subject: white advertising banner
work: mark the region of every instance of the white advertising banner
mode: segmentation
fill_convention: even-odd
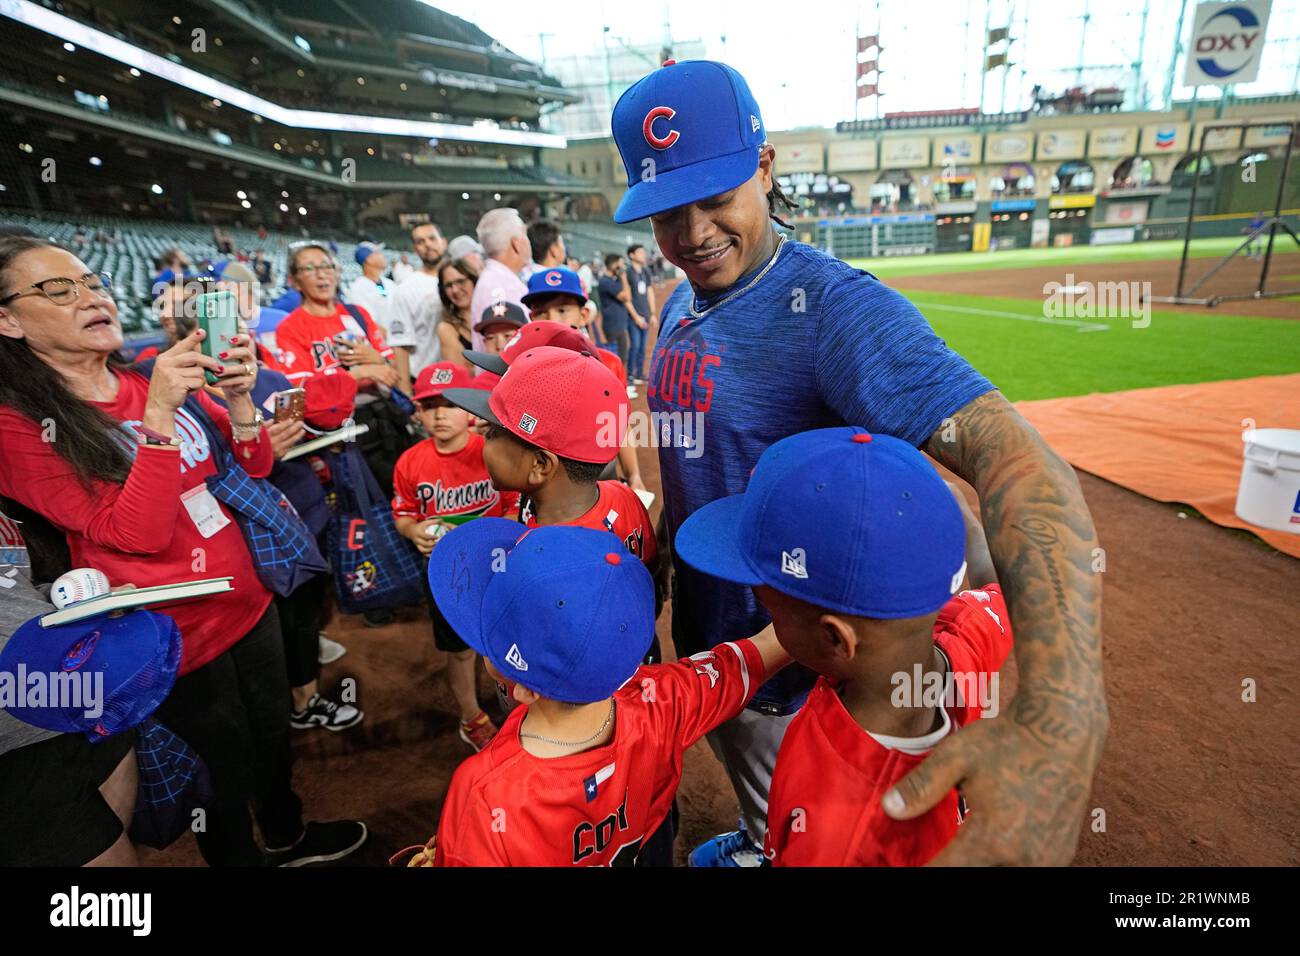
[[[1258,76],[1272,0],[1236,0],[1230,3],[1204,2],[1197,5],[1187,50],[1184,83],[1191,86],[1202,85],[1223,86],[1254,81]]]

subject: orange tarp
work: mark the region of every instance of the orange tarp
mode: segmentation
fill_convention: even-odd
[[[1300,535],[1264,529],[1240,520],[1234,510],[1243,461],[1242,431],[1248,427],[1300,429],[1300,373],[1188,385],[1168,386],[1017,403],[1018,408],[1056,451],[1077,468],[1157,500],[1189,504],[1216,524],[1249,530],[1280,551],[1300,558]]]

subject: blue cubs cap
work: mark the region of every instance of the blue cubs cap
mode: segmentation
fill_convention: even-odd
[[[906,442],[851,426],[801,432],[773,444],[760,457],[744,494],[718,499],[697,510],[678,529],[673,548],[687,563],[715,577],[751,586],[763,584],[822,609],[883,620],[916,617],[937,611],[959,590],[964,575],[965,527],[960,508],[943,479],[922,453]]]
[[[758,169],[759,147],[767,140],[761,114],[744,78],[730,66],[714,61],[700,60],[676,62],[668,60],[664,66],[635,83],[617,100],[612,117],[612,132],[626,169],[629,189],[612,218],[619,224],[637,220],[732,190],[751,178]]]
[[[370,242],[363,242],[358,244],[355,250],[355,260],[358,265],[363,265],[369,257],[375,253],[384,251],[384,247],[382,244]]]
[[[521,303],[526,307],[531,308],[532,304],[557,294],[567,294],[575,296],[585,302],[588,298],[583,288],[581,279],[576,272],[564,267],[545,268],[532,274],[528,282],[528,293],[521,297]]]
[[[14,703],[3,708],[13,717],[36,727],[66,733],[82,732],[92,743],[134,727],[152,714],[172,690],[178,671],[182,646],[181,633],[171,616],[137,609],[119,617],[100,615],[73,623],[43,628],[38,615],[20,626],[0,653],[0,682],[12,681]],[[36,688],[44,688],[44,694],[37,698]]]
[[[441,539],[428,560],[429,584],[438,606],[452,629],[472,648],[492,662],[500,673],[544,697],[570,703],[590,703],[608,698],[632,676],[648,651],[655,632],[655,591],[650,573],[613,533],[574,526],[548,526],[525,531],[516,521],[483,517],[453,529]]]

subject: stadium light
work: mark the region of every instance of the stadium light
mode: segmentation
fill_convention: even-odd
[[[246,192],[243,190],[238,190],[236,194],[237,198],[242,200],[246,200],[248,198]]]
[[[298,210],[299,215],[303,215],[303,216],[307,215],[307,210],[304,206],[299,206],[297,212]]]
[[[289,196],[289,193],[286,191],[282,191],[281,194],[282,198],[286,198],[286,200]]]
[[[289,210],[288,205],[284,203],[279,203],[279,211],[287,213]]]
[[[251,208],[251,202],[245,198],[241,203],[242,208],[247,209]]]
[[[126,66],[132,66],[203,96],[222,99],[224,103],[288,127],[339,132],[424,138],[432,136],[450,140],[530,147],[564,149],[566,139],[559,135],[476,124],[471,126],[442,122],[289,108],[190,68],[175,60],[151,52],[124,40],[28,0],[7,0],[0,4],[0,15],[65,41],[64,48],[74,52],[72,40]],[[310,45],[298,35],[293,40],[303,51],[311,53]],[[446,97],[445,85],[439,92]]]
[[[63,45],[63,49],[68,52],[73,53],[77,51],[75,45],[70,42],[66,42]]]
[[[494,201],[500,201],[502,197],[500,193],[494,193]]]
[[[97,156],[90,156],[89,159],[89,164],[94,167],[98,167],[102,166],[102,159]]]
[[[470,198],[470,194],[467,192],[463,192],[462,194],[462,198],[463,200],[467,200]]]
[[[133,67],[128,71],[132,77],[138,78],[142,75],[138,68]]]
[[[155,183],[150,186],[151,192],[156,195],[162,195],[164,190],[160,184]]]

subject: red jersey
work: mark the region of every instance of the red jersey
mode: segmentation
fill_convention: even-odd
[[[955,836],[966,809],[955,788],[927,814],[910,821],[893,821],[880,807],[880,799],[901,778],[921,763],[938,740],[981,716],[981,696],[991,691],[987,704],[995,702],[997,685],[991,682],[1013,646],[1007,609],[999,587],[991,584],[982,590],[959,593],[941,611],[935,626],[935,642],[948,661],[948,674],[955,675],[953,700],[944,697],[944,728],[904,749],[909,740],[873,736],[858,725],[843,704],[835,686],[822,677],[785,732],[770,787],[765,853],[774,866],[913,866],[928,863]]]
[[[604,348],[595,347],[595,354],[605,367],[618,379],[623,386],[627,387],[627,376],[625,367],[618,355]]]
[[[358,337],[367,337],[371,345],[387,359],[392,354],[377,323],[361,307],[353,306],[366,318],[369,336],[342,304],[336,304],[336,314],[330,317],[315,316],[300,306],[283,319],[276,329],[277,357],[276,366],[296,384],[316,371],[339,365],[335,336],[341,333],[350,333]]]
[[[540,758],[524,751],[517,734],[528,707],[516,707],[486,749],[464,761],[456,771],[441,814],[434,866],[633,866],[643,841],[654,833],[668,814],[682,774],[684,751],[710,730],[739,713],[766,677],[760,654],[749,639],[742,639],[670,664],[642,666],[614,696],[615,726],[613,738],[603,746],[557,758]]]
[[[648,566],[652,566],[657,557],[657,544],[653,526],[645,506],[631,487],[617,480],[598,481],[599,495],[597,502],[586,514],[566,524],[611,532],[623,540],[628,549]],[[529,528],[539,527],[534,515],[528,514],[525,520]]]
[[[123,486],[99,481],[84,486],[70,466],[44,437],[42,426],[8,408],[0,407],[0,430],[4,435],[4,454],[0,456],[0,493],[45,516],[67,536],[73,567],[94,567],[104,572],[113,587],[131,583],[139,587],[231,575],[233,591],[163,608],[178,623],[183,639],[180,673],[185,674],[213,660],[250,630],[273,599],[257,577],[241,529],[230,511],[207,492],[205,479],[216,471],[206,433],[183,406],[175,414],[176,434],[183,440],[179,450],[137,445],[124,434],[123,443],[129,443],[136,459]],[[134,433],[142,418],[150,382],[137,372],[117,372],[120,385],[115,401],[94,404]],[[254,477],[266,477],[273,463],[270,439],[264,433],[260,442],[234,444],[236,460]],[[201,391],[193,394],[228,442],[231,438],[228,412]]]
[[[470,431],[465,447],[458,452],[446,454],[439,451],[433,438],[425,439],[404,452],[398,460],[394,470],[394,497],[391,504],[394,517],[405,516],[420,521],[433,517],[451,518],[455,523],[481,516],[505,517],[517,507],[518,494],[514,492],[499,492],[494,488],[483,461],[484,436]]]

